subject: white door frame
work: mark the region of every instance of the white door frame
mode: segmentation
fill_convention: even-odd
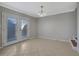
[[[29,27],[30,29],[29,24],[29,18],[18,15],[10,13],[4,12],[2,12],[2,47],[7,46],[11,44],[13,44],[17,42],[25,40],[29,38],[29,32],[30,34]],[[6,18],[9,16],[13,16],[16,20],[17,24],[16,29],[16,40],[15,41],[7,42],[7,23],[8,19]],[[20,28],[20,20],[23,19],[27,21],[27,36],[23,38],[22,39],[21,33],[22,35]]]
[[[7,42],[7,22],[8,24],[7,20],[8,21],[7,17],[12,16],[16,19],[16,22],[18,22],[17,19],[18,21],[18,16],[17,15],[5,12],[2,12],[2,45],[3,47],[17,42],[18,36],[17,37],[18,33],[17,35],[18,28],[17,30],[18,27],[16,25],[16,40],[15,41]]]
[[[25,40],[29,38],[29,19],[23,16],[19,16],[19,22],[18,20],[19,24],[19,39],[20,37],[19,41],[21,41]],[[27,33],[26,37],[23,37],[22,34],[20,22],[21,19],[22,21],[22,19],[26,21],[27,22],[27,26],[26,31],[27,29]]]

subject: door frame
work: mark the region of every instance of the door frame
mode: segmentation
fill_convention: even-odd
[[[7,12],[9,13],[5,12],[2,12],[2,47],[4,47],[18,42],[21,41],[25,40],[29,38],[30,32],[29,28],[30,28],[29,22],[29,18],[21,15],[11,13]],[[16,19],[17,23],[16,30],[16,40],[11,42],[7,42],[7,38],[6,40],[7,36],[7,24],[6,26],[8,19],[7,18],[8,16],[12,16]],[[20,21],[21,19],[25,19],[27,22],[27,36],[23,38],[22,38],[21,34],[20,25]]]
[[[8,46],[8,45],[16,43],[18,39],[18,33],[17,35],[18,27],[18,19],[19,17],[17,15],[5,12],[2,12],[2,46],[5,47],[3,46]],[[12,16],[16,19],[17,25],[16,23],[16,27],[15,31],[16,29],[16,35],[15,33],[16,37],[16,40],[15,41],[7,42],[7,25],[8,21],[7,23],[8,19],[8,16]]]
[[[25,40],[29,38],[29,32],[30,34],[29,27],[30,29],[29,25],[30,27],[29,22],[29,18],[26,17],[21,15],[20,17],[19,15],[19,22],[18,20],[19,24],[18,22],[19,28],[19,36],[17,36],[21,39],[18,40],[21,41]],[[20,20],[23,20],[21,19],[26,20],[27,24],[27,29],[26,27],[27,33],[28,34],[24,37],[20,34],[22,34],[21,27]]]

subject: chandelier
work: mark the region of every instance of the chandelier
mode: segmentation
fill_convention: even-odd
[[[40,12],[37,14],[41,17],[42,17],[46,16],[46,13],[44,11],[44,6],[42,4],[40,7]]]

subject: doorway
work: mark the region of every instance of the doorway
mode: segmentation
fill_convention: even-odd
[[[27,39],[28,35],[28,22],[26,17],[21,17],[18,15],[13,14],[9,13],[3,13],[3,22],[2,20],[3,25],[2,23],[3,29],[4,29],[6,30],[2,30],[2,35],[3,39],[2,37],[3,44],[1,45],[5,46],[16,43],[17,42],[22,41]]]

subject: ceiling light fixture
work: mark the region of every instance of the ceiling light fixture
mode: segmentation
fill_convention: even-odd
[[[46,13],[44,11],[44,6],[42,5],[40,6],[41,10],[40,8],[40,13],[37,14],[41,17],[47,16],[46,15]]]

